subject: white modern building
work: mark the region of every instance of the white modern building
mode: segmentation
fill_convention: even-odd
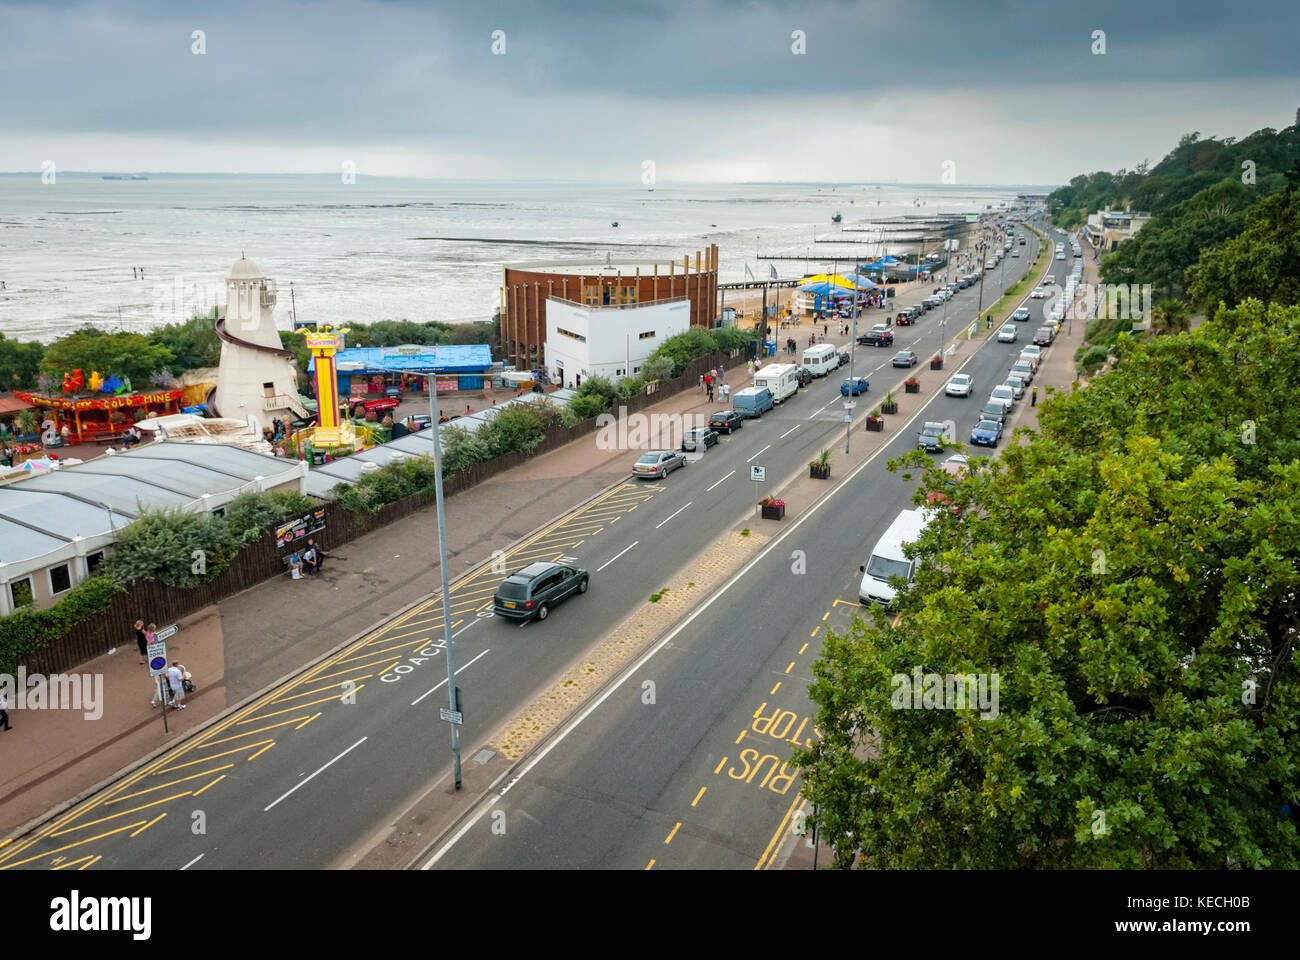
[[[213,415],[244,420],[260,435],[262,427],[270,427],[274,418],[308,418],[308,412],[299,399],[294,355],[282,346],[273,316],[277,295],[274,280],[268,280],[254,262],[242,257],[231,268],[227,281],[227,301],[225,312],[216,320],[216,330],[222,344]]]
[[[1135,236],[1150,218],[1152,214],[1136,212],[1127,209],[1123,211],[1104,210],[1088,215],[1085,229],[1093,246],[1102,252],[1110,252],[1116,249],[1119,244]]]
[[[640,374],[645,361],[668,338],[686,332],[690,327],[691,301],[684,297],[641,303],[601,306],[590,306],[550,296],[546,301],[546,364],[552,381],[566,388],[578,388],[586,377],[600,376],[615,382]]]

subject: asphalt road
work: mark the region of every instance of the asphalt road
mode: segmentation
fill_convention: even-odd
[[[673,865],[751,866],[799,791],[797,779],[763,769],[748,780],[712,768],[724,754],[740,765],[758,757],[788,758],[788,749],[741,756],[747,745],[728,746],[761,703],[782,704],[805,719],[807,671],[818,645],[792,657],[833,599],[855,598],[856,570],[869,546],[910,497],[910,488],[883,469],[884,460],[911,447],[921,419],[952,419],[968,435],[973,416],[1023,342],[985,345],[961,369],[977,378],[971,400],[935,396],[922,415],[833,498],[793,526],[743,579],[706,607],[646,666],[660,691],[656,707],[641,705],[639,687],[625,683],[506,796],[515,816],[505,837],[468,834],[440,864],[487,867],[644,867],[678,819],[685,823],[671,843]],[[84,858],[96,868],[318,868],[332,865],[450,770],[447,726],[437,718],[446,701],[441,608],[431,602],[362,640],[302,678],[195,738],[0,853],[0,867],[46,867]],[[556,608],[548,621],[520,626],[487,614],[497,575],[489,571],[453,589],[453,626],[465,714],[461,743],[472,749],[700,549],[729,529],[755,500],[747,465],[760,462],[774,481],[802,470],[813,455],[844,438],[839,384],[848,367],[810,386],[661,482],[633,481],[551,525],[505,558],[510,571],[536,559],[572,558],[592,572],[591,591]],[[888,366],[894,350],[858,347],[854,373],[872,377],[871,405],[897,376]],[[894,349],[914,348],[923,361],[937,349],[939,308],[911,328],[897,328]],[[949,337],[974,319],[977,293],[972,286],[948,303]],[[745,785],[730,799],[711,785],[707,802],[694,794],[720,778]],[[807,551],[807,574],[790,575],[792,549]],[[1021,258],[1006,268],[1032,262],[1037,241],[1032,237]],[[995,272],[985,282],[984,305],[996,299]],[[355,694],[340,699],[338,683],[351,680]]]
[[[915,445],[914,429],[905,430],[814,510],[802,516],[724,589],[672,634],[514,781],[484,804],[425,864],[439,869],[768,868],[781,865],[791,853],[800,821],[799,777],[784,764],[797,744],[809,746],[816,735],[806,690],[826,627],[841,629],[863,609],[857,604],[858,569],[875,541],[901,509],[910,508],[914,485],[886,471],[885,462]],[[976,391],[969,400],[936,395],[914,422],[953,419],[965,441],[985,398],[1026,342],[1023,335],[1016,344],[985,343],[959,370],[975,377]],[[806,553],[806,572],[795,572],[794,551]],[[646,681],[654,682],[655,703],[643,702]],[[974,316],[958,298],[963,318]],[[1026,246],[1030,263],[1037,247]]]

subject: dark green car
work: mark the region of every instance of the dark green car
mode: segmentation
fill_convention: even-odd
[[[495,615],[512,619],[526,620],[532,618],[545,621],[552,606],[576,593],[585,593],[589,585],[589,574],[585,569],[554,563],[539,562],[530,564],[505,579],[495,592],[493,610]]]

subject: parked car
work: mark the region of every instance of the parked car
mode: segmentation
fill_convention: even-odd
[[[1025,307],[1020,307],[1014,311],[1011,317],[1012,320],[1024,322],[1029,320],[1031,315],[1029,309]]]
[[[869,380],[865,377],[855,376],[844,380],[841,386],[841,394],[844,396],[857,396],[868,391],[869,385]]]
[[[914,351],[904,350],[896,353],[892,359],[892,366],[897,367],[905,367],[909,368],[915,365],[918,361],[917,355]]]
[[[1007,407],[1000,401],[995,401],[991,400],[982,407],[980,415],[981,419],[995,419],[1005,424],[1008,414]]]
[[[1033,358],[1037,364],[1043,359],[1043,352],[1041,346],[1030,344],[1022,348],[1020,355],[1021,359]],[[1035,371],[1038,370],[1036,365]]]
[[[862,345],[867,346],[879,347],[892,345],[894,341],[894,336],[893,332],[887,329],[880,329],[876,328],[858,337],[857,342]]]
[[[524,620],[534,618],[539,621],[547,619],[551,607],[572,595],[586,592],[589,585],[589,571],[579,567],[556,563],[534,562],[509,576],[498,586],[493,599],[493,611],[496,616]]]
[[[1044,321],[1044,327],[1051,331],[1053,342],[1059,332],[1060,324],[1059,320],[1050,318]]]
[[[980,420],[973,429],[970,438],[971,443],[986,446],[997,447],[1003,431],[1003,426],[1001,422],[994,420]]]
[[[1052,304],[1049,313],[1050,320],[1060,320],[1064,318],[1066,308],[1065,304],[1062,300],[1058,300]]]
[[[950,490],[941,489],[930,491],[927,495],[927,505],[934,507],[942,507],[948,505],[951,501],[950,489],[960,482],[968,468],[968,458],[961,454],[953,454],[940,464],[938,468],[948,475],[942,484]],[[961,516],[961,507],[952,506],[951,510],[954,516]]]
[[[1044,285],[1055,285],[1055,276],[1050,274],[1044,277]]]
[[[1022,378],[1015,374],[1009,374],[1003,384],[1012,388],[1013,395],[1016,400],[1023,399],[1025,386]]]
[[[681,447],[683,451],[696,451],[702,448],[707,451],[707,448],[718,443],[719,436],[717,432],[707,427],[697,427],[685,431]]]
[[[811,371],[804,367],[799,366],[796,371],[796,375],[798,382],[798,386],[801,388],[811,383],[814,377]]]
[[[838,366],[842,367],[850,362],[851,358],[850,352],[846,347],[838,353]]]
[[[915,323],[923,311],[914,306],[905,308],[897,314],[894,320],[895,325],[911,325]]]
[[[940,422],[926,422],[920,432],[918,439],[918,447],[929,452],[942,452],[947,441],[945,424]]]
[[[1030,361],[1024,360],[1019,360],[1011,367],[1011,373],[1022,373],[1022,379],[1028,383],[1032,382],[1034,375],[1033,365]]]
[[[1053,338],[1053,331],[1051,327],[1047,326],[1042,326],[1037,329],[1032,340],[1033,344],[1043,346],[1050,345]]]
[[[1004,325],[998,330],[997,341],[1009,343],[1014,342],[1018,339],[1018,329],[1012,322]]]
[[[727,433],[729,435],[744,426],[744,418],[740,413],[734,410],[727,410],[714,413],[709,417],[708,426],[713,430]]]
[[[418,430],[422,430],[431,426],[432,422],[431,416],[426,414],[417,414],[407,419],[413,420],[416,424]]]
[[[945,388],[945,394],[951,396],[970,397],[973,385],[973,378],[969,375],[960,373],[953,376],[949,381]]]
[[[1011,388],[1005,385],[999,385],[992,390],[989,398],[990,402],[1002,402],[1008,414],[1014,409],[1015,403],[1015,398]]]
[[[633,470],[633,476],[648,478],[662,478],[672,471],[685,466],[688,461],[677,451],[660,451],[648,451],[635,464]]]
[[[1031,299],[1045,299],[1047,295],[1043,286],[1037,286],[1031,291]]]

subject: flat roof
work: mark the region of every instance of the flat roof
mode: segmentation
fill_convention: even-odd
[[[385,348],[346,348],[337,352],[335,356],[336,367],[341,375],[386,370],[418,372],[432,367],[436,373],[480,373],[492,368],[491,347],[486,344],[441,346],[410,345],[388,348],[388,356],[383,355]],[[308,361],[308,371],[314,371],[314,356]],[[396,350],[412,351],[409,355],[394,354]]]
[[[269,479],[296,471],[297,461],[280,459],[235,447],[162,441],[143,445],[127,451],[25,477],[0,485],[0,562],[10,563],[37,558],[71,542],[75,537],[90,538],[113,534],[130,523],[145,509],[172,509],[192,504],[204,495],[228,495],[258,477]]]
[[[549,261],[545,260],[516,262],[504,264],[504,269],[588,277],[620,275],[626,277],[635,273],[639,268],[643,275],[653,275],[657,264],[660,275],[666,274],[670,266],[675,263],[674,273],[681,276],[683,268],[679,257],[667,255],[661,260],[615,260],[597,263],[587,260]],[[704,258],[701,250],[701,272],[712,272],[703,268]],[[690,271],[694,273],[694,257],[692,253]]]

